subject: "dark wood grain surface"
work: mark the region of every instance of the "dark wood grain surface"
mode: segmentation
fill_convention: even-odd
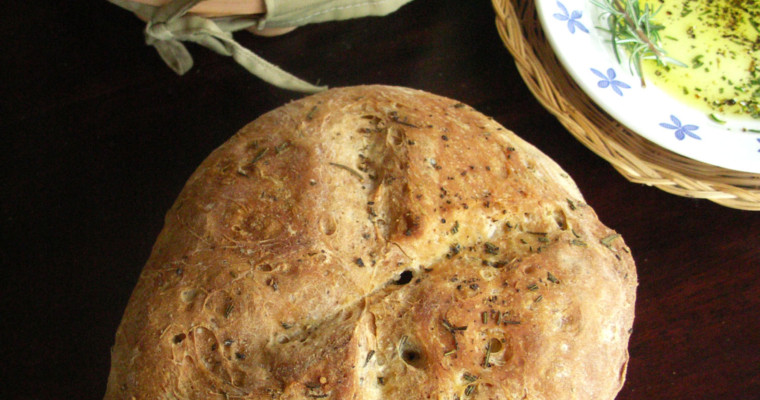
[[[176,76],[143,41],[141,23],[131,15],[103,1],[14,1],[5,3],[0,18],[0,75],[0,141],[3,145],[0,187],[2,290],[0,399],[97,399],[103,396],[109,367],[109,349],[123,309],[162,224],[163,216],[194,169],[209,153],[250,120],[301,95],[273,88],[254,78],[230,60],[191,45],[195,66],[186,76]],[[620,232],[632,250],[638,266],[640,283],[627,383],[618,398],[624,400],[760,399],[760,213],[729,209],[706,201],[679,197],[629,182],[579,143],[529,95],[496,31],[490,1],[416,0],[390,16],[308,26],[281,37],[262,38],[240,33],[238,41],[263,57],[308,80],[332,86],[377,83],[408,86],[455,98],[495,118],[552,157],[571,175],[604,223]]]

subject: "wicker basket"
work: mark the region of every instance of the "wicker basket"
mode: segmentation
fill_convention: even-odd
[[[584,145],[607,161],[629,181],[657,187],[667,192],[685,197],[706,199],[731,208],[760,211],[760,175],[726,169],[699,162],[676,154],[649,141],[623,126],[595,105],[591,99],[577,86],[561,65],[545,37],[539,22],[533,0],[492,0],[496,15],[496,25],[503,42],[514,58],[518,70],[528,87],[543,106],[554,115]]]

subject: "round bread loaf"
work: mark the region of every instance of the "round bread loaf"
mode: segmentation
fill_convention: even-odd
[[[383,86],[337,88],[293,102],[259,117],[211,154],[192,175],[171,210],[131,298],[116,336],[105,399],[613,399],[623,384],[628,357],[627,346],[632,327],[637,279],[633,260],[621,237],[600,222],[569,176],[549,158],[488,117],[459,102],[412,89]]]

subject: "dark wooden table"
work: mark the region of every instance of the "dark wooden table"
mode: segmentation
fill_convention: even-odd
[[[97,399],[103,396],[109,365],[109,347],[131,291],[161,227],[163,217],[192,171],[209,153],[250,120],[301,95],[274,88],[252,77],[230,60],[191,45],[196,67],[183,77],[175,76],[143,41],[142,24],[131,15],[103,1],[13,1],[3,5],[0,28],[4,39],[0,52],[0,134],[2,149],[0,186],[2,291],[0,399]],[[640,283],[627,383],[618,398],[622,400],[760,399],[760,212],[736,211],[702,200],[682,198],[629,182],[577,141],[531,97],[496,32],[490,1],[416,0],[391,16],[308,26],[281,37],[263,38],[241,33],[239,41],[274,63],[310,81],[336,86],[376,83],[410,86],[458,99],[491,116],[543,150],[569,172],[604,223],[620,232],[631,248],[638,265]]]

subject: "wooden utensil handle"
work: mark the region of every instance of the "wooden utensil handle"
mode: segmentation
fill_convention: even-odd
[[[191,9],[191,13],[207,17],[215,17],[233,15],[240,15],[261,14],[266,12],[266,7],[263,0],[207,0],[201,2]],[[171,0],[131,0],[136,2],[150,5],[159,6],[164,5]]]

